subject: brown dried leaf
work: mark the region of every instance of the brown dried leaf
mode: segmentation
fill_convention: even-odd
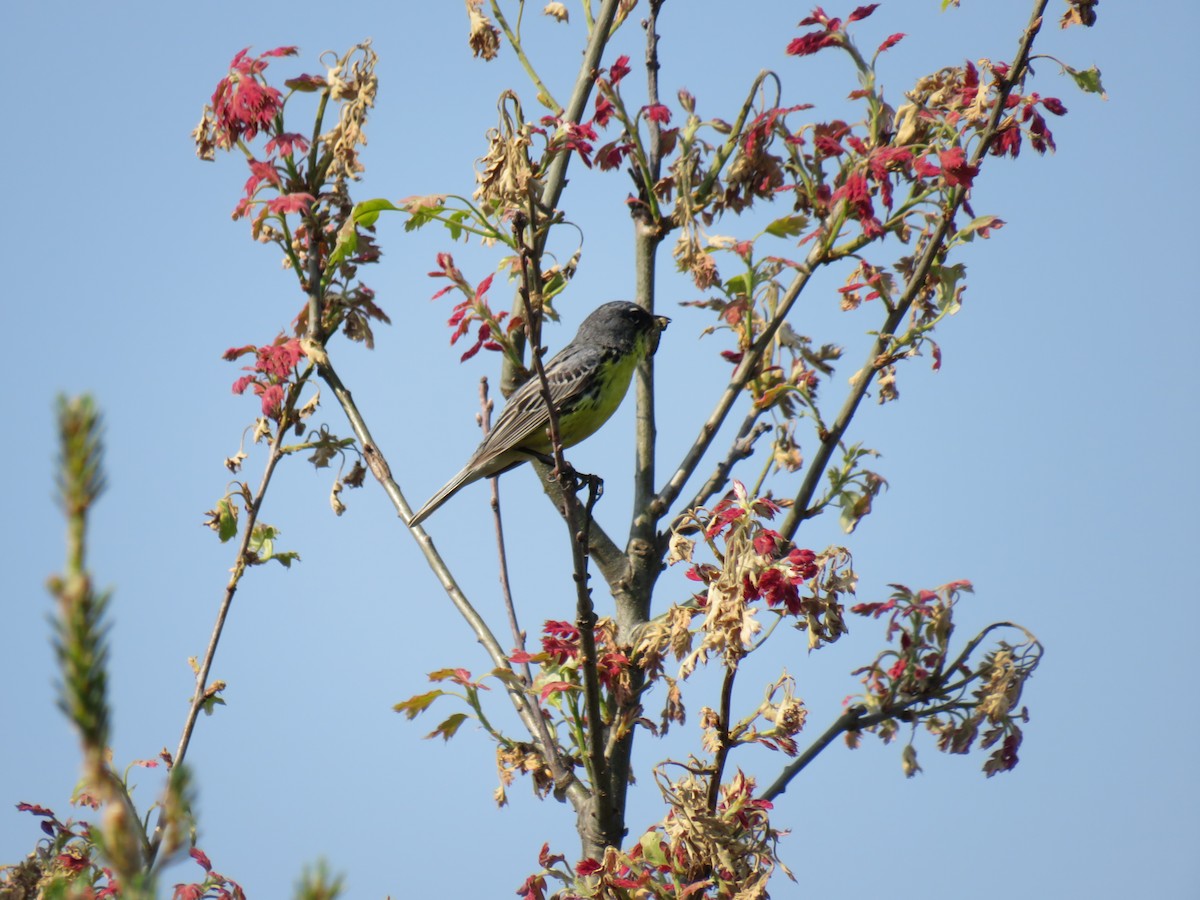
[[[474,55],[488,61],[495,58],[499,51],[500,43],[499,39],[500,31],[481,10],[483,0],[466,0],[466,5],[469,18],[469,44]]]

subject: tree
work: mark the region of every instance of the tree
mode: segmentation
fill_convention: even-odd
[[[656,2],[645,10],[646,97],[630,100],[630,54],[612,55],[614,43],[635,31],[628,4],[583,8],[587,40],[581,76],[565,106],[552,97],[516,22],[471,2],[471,43],[486,60],[506,43],[526,67],[548,114],[534,119],[516,92],[504,91],[473,196],[429,194],[400,201],[354,199],[363,124],[375,98],[374,52],[363,43],[327,66],[327,74],[273,81],[267,69],[296,48],[237,55],[195,134],[200,152],[243,149],[252,174],[234,216],[249,219],[255,238],[279,246],[306,296],[293,334],[226,354],[250,362],[234,389],[261,398],[253,439],[269,448],[259,488],[239,482],[212,509],[211,524],[222,540],[237,540],[235,564],[178,749],[163,760],[175,773],[155,832],[138,835],[134,816],[111,815],[100,840],[127,891],[169,849],[183,846],[184,762],[196,717],[220,703],[220,686],[208,678],[222,623],[244,575],[256,564],[294,561],[259,513],[277,463],[302,451],[319,467],[346,460],[330,498],[340,514],[343,492],[373,473],[406,520],[412,512],[337,369],[336,332],[371,346],[372,328],[389,321],[359,271],[379,259],[373,229],[381,214],[401,213],[411,229],[443,224],[451,239],[480,237],[501,251],[498,266],[516,285],[511,310],[494,311],[492,276],[475,283],[443,252],[435,274],[464,297],[452,315],[453,340],[474,336],[464,361],[486,348],[503,356],[502,391],[539,374],[543,325],[586,257],[572,242],[566,174],[570,166],[631,173],[638,303],[653,310],[660,254],[669,239],[676,264],[691,275],[731,371],[695,441],[666,478],[655,476],[654,367],[639,371],[636,482],[628,538],[608,535],[591,519],[599,490],[573,478],[559,447],[542,474],[565,519],[577,585],[576,608],[544,628],[539,648],[527,646],[510,598],[511,647],[462,592],[429,536],[417,531],[425,556],[496,667],[483,679],[457,667],[433,674],[466,701],[433,732],[449,738],[471,717],[492,734],[506,780],[524,771],[540,794],[565,798],[577,812],[582,849],[572,866],[548,847],[524,891],[538,897],[555,876],[577,894],[615,896],[673,881],[719,897],[762,890],[779,862],[769,806],[814,756],[840,735],[855,743],[867,731],[891,741],[906,726],[926,725],[944,751],[989,748],[988,774],[1014,767],[1021,738],[1021,690],[1041,650],[1026,630],[1001,622],[960,643],[953,634],[953,609],[970,584],[958,581],[849,607],[852,614],[887,619],[886,646],[858,670],[864,691],[820,737],[800,749],[806,711],[786,670],[771,680],[756,708],[735,687],[749,657],[796,628],[810,651],[839,641],[856,580],[847,548],[814,550],[795,543],[805,523],[835,509],[850,534],[887,484],[870,466],[874,452],[847,436],[855,413],[872,389],[880,402],[895,401],[900,363],[923,355],[941,364],[933,331],[960,306],[966,271],[953,252],[1004,224],[970,208],[970,189],[992,158],[1054,147],[1046,116],[1065,113],[1061,101],[1032,92],[1025,82],[1045,3],[1038,3],[1011,62],[941,69],[918,82],[902,103],[879,87],[875,70],[902,35],[892,35],[868,57],[853,36],[874,5],[835,19],[816,9],[788,49],[796,57],[844,51],[857,75],[861,120],[804,122],[805,105],[784,100],[783,77],[766,72],[749,86],[742,109],[718,119],[684,91],[673,106],[660,97]],[[129,808],[124,782],[103,774],[102,685],[101,602],[66,589],[84,566],[78,553],[61,585],[63,659],[83,674],[64,678],[66,703],[80,727],[99,798],[113,811]],[[689,675],[709,661],[722,672],[718,696],[700,707],[701,743],[694,758],[654,768],[665,811],[658,824],[628,822],[625,810],[638,735],[682,724]],[[846,393],[826,404],[843,350],[797,330],[795,302],[825,268],[846,277],[838,299],[845,311],[875,311],[864,358]],[[753,744],[796,756],[765,789],[734,768],[738,754]],[[310,385],[319,377],[340,401],[355,439],[302,424],[316,412]],[[684,569],[699,591],[688,603],[652,603],[664,561]],[[493,727],[481,691],[488,679],[503,687],[526,734]],[[588,583],[592,567],[614,596],[614,616],[600,619]],[[96,464],[90,436],[80,451],[64,437],[64,459],[89,472]],[[451,692],[440,688],[397,705],[413,716]],[[298,126],[292,112],[307,94],[316,98],[315,125]],[[75,425],[65,407],[64,434],[96,433],[90,411]],[[1090,25],[1092,4],[1073,3],[1063,18]],[[1098,74],[1063,67],[1084,89],[1099,90]],[[911,738],[902,753],[907,774],[919,771]],[[88,500],[68,504],[68,514],[81,523]],[[659,723],[651,719],[650,699],[665,704]],[[56,841],[79,837],[58,822]],[[712,235],[717,225],[751,237]],[[245,452],[228,461],[239,472]]]

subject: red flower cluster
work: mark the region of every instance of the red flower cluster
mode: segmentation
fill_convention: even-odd
[[[748,603],[761,598],[771,607],[784,606],[790,615],[799,615],[803,610],[804,604],[799,592],[799,586],[817,575],[816,556],[812,550],[792,547],[784,556],[779,553],[788,546],[779,535],[767,529],[755,540],[755,549],[770,558],[774,556],[774,564],[763,570],[755,580],[748,575],[744,576],[742,588],[744,600]],[[776,546],[768,548],[767,541]]]
[[[748,514],[748,510],[765,519],[772,519],[782,508],[774,501],[768,497],[756,497],[746,505],[749,497],[744,485],[735,479],[733,488],[713,509],[711,518],[705,532],[707,538],[715,537],[733,523],[738,521]]]
[[[560,666],[578,658],[580,653],[580,633],[575,626],[565,621],[547,620],[543,627],[542,648],[549,660]],[[629,666],[629,657],[610,645],[603,630],[598,630],[596,634],[597,646],[597,673],[602,686],[610,690],[616,685],[621,675]],[[556,681],[546,684],[543,690],[543,700],[550,694],[576,687],[573,682]],[[530,662],[536,659],[526,653],[517,653],[509,658],[515,662]]]
[[[1009,95],[1007,106],[1010,110],[1021,106],[1020,114],[1014,113],[998,131],[989,149],[992,154],[1000,156],[1009,155],[1016,159],[1022,146],[1022,127],[1028,132],[1030,144],[1039,155],[1055,148],[1055,143],[1045,118],[1038,110],[1039,105],[1047,112],[1057,116],[1065,115],[1068,111],[1059,99],[1051,97],[1043,98],[1035,92],[1023,97],[1016,94]]]
[[[661,124],[669,124],[671,118],[671,114],[669,108],[662,104],[654,104],[643,107],[642,111],[648,120]]]
[[[489,274],[478,286],[474,296],[457,304],[448,322],[455,330],[451,338],[451,345],[455,344],[469,329],[472,321],[471,312],[486,304],[486,295],[494,276]],[[481,348],[496,351],[502,350],[502,346],[492,338],[492,327],[489,321],[481,321],[478,327],[474,344],[462,354],[460,361],[465,361],[476,355]],[[508,315],[507,311],[502,311],[496,314],[497,321],[501,321]]]
[[[268,51],[256,57],[248,57],[249,47],[240,51],[231,62],[229,74],[219,82],[212,97],[211,104],[215,120],[216,145],[222,149],[229,149],[242,139],[253,139],[259,132],[268,130],[282,109],[283,99],[281,92],[259,77],[269,64],[268,58],[297,55],[297,47],[285,46]]]
[[[821,30],[808,33],[792,40],[788,45],[786,52],[794,56],[804,56],[813,54],[824,48],[840,44],[845,30],[841,18],[829,17],[821,7],[815,7],[812,14],[799,22],[797,27],[821,26]],[[875,3],[858,7],[850,13],[845,24],[867,18],[880,6]],[[880,48],[880,52],[895,44],[904,35],[892,35]]]
[[[595,154],[595,161],[601,171],[608,171],[619,167],[623,161],[633,151],[633,143],[619,138],[600,147]],[[594,115],[588,125],[594,135],[596,128],[603,129],[607,127],[615,113],[617,108],[603,91],[596,95]],[[664,105],[661,107],[666,117],[665,121],[669,121],[670,113]],[[646,107],[647,116],[651,107]]]
[[[248,56],[248,48],[238,53],[231,62],[229,73],[219,81],[211,100],[211,105],[196,133],[201,155],[210,159],[213,147],[228,150],[239,145],[247,152],[251,175],[245,186],[245,195],[234,210],[233,219],[250,215],[256,194],[264,184],[283,194],[270,200],[260,218],[268,212],[278,215],[306,212],[316,199],[308,193],[287,193],[280,161],[308,151],[311,142],[301,134],[282,131],[285,97],[279,89],[269,84],[263,76],[271,58],[296,55],[297,47],[287,46],[268,51],[255,57]],[[323,77],[305,75],[284,82],[288,88],[304,91],[314,90],[326,83]],[[255,159],[244,144],[260,134],[272,135],[265,146],[266,160]]]
[[[810,32],[790,41],[786,49],[787,55],[800,56],[812,55],[823,49],[840,44],[842,39],[841,26],[842,22],[840,18],[828,18],[821,7],[817,7],[812,15],[800,21],[799,26],[822,25],[821,30]]]
[[[245,892],[238,883],[214,871],[207,855],[197,848],[193,848],[190,852],[191,857],[205,870],[206,877],[203,883],[183,884],[176,884],[172,900],[200,900],[211,897],[221,900],[245,900]]]
[[[450,341],[453,346],[477,323],[476,340],[461,356],[460,361],[464,362],[478,353],[480,349],[502,352],[503,346],[495,340],[493,331],[508,315],[508,311],[492,312],[486,296],[495,275],[486,276],[476,287],[472,287],[456,266],[450,253],[439,252],[436,259],[441,271],[432,271],[427,274],[435,278],[447,278],[451,283],[435,292],[431,299],[437,299],[456,288],[467,297],[454,306],[448,324],[454,329]],[[509,324],[510,329],[520,324],[518,319]]]
[[[630,66],[630,57],[627,55],[620,55],[609,70],[609,83],[614,87],[631,71]]]
[[[579,654],[579,630],[569,623],[564,621],[547,620],[544,624],[542,642],[543,650],[552,657],[558,665],[562,665],[569,661],[577,658]]]
[[[305,356],[298,339],[286,339],[281,335],[273,344],[261,347],[250,345],[229,349],[223,354],[223,358],[230,361],[253,352],[256,357],[254,366],[243,367],[250,374],[242,376],[235,381],[232,389],[235,394],[243,394],[248,387],[253,387],[254,393],[260,397],[263,414],[278,421],[280,417],[285,396],[284,386],[294,378],[297,364]]]
[[[861,157],[865,157],[865,168],[849,172],[840,184],[824,201],[828,206],[844,198],[849,216],[860,222],[865,236],[872,238],[883,234],[883,226],[876,214],[873,199],[877,195],[885,208],[891,211],[894,201],[894,176],[940,177],[946,175],[948,184],[969,183],[978,168],[967,166],[962,158],[955,156],[948,157],[954,169],[950,175],[929,163],[926,157],[914,158],[911,148],[886,145],[871,148],[842,121],[817,125],[814,131],[814,148],[827,157],[840,156],[847,152],[845,144]]]
[[[883,234],[882,224],[876,216],[873,205],[871,188],[866,176],[858,172],[851,172],[831,196],[831,202],[835,203],[840,199],[845,199],[850,216],[861,223],[864,235],[870,239]]]
[[[586,167],[591,168],[593,144],[598,138],[598,134],[590,121],[578,123],[567,121],[558,116],[544,116],[540,121],[542,126],[553,134],[552,147],[555,151],[565,150],[569,152],[573,151],[577,153],[581,161]]]
[[[595,101],[595,105],[594,114],[592,120],[593,125],[603,128],[607,126],[613,114],[615,107],[613,103],[603,94],[597,94]]]
[[[959,591],[972,592],[974,587],[969,580],[956,580],[940,587],[937,591],[923,590],[915,593],[901,585],[892,585],[894,591],[886,601],[855,604],[851,609],[853,613],[878,619],[887,613],[892,613],[886,637],[890,640],[901,627],[900,620],[914,615],[931,616],[935,613],[934,602],[938,600],[940,595],[953,599]]]
[[[979,169],[978,165],[969,165],[966,160],[965,151],[960,147],[953,147],[948,150],[939,151],[939,162],[941,163],[943,176],[947,185],[952,187],[960,185],[969,188],[973,184],[973,179],[978,173]]]
[[[765,559],[757,574],[744,574],[742,585],[742,597],[747,604],[762,598],[770,607],[784,606],[791,615],[798,615],[804,611],[804,602],[800,596],[798,586],[818,575],[815,551],[795,547],[775,530],[758,526],[755,521],[748,526],[756,529],[751,544],[755,552]],[[752,512],[755,516],[770,519],[782,508],[769,498],[761,497],[751,500],[741,482],[735,482],[734,489],[714,507],[712,516],[705,530],[706,537],[711,539],[749,517]],[[720,575],[720,569],[710,564],[696,564],[684,574],[691,580],[709,584]],[[702,602],[707,598],[699,594],[696,599]]]

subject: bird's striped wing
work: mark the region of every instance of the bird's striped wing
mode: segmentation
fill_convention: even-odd
[[[489,457],[498,460],[508,452],[522,447],[539,452],[548,452],[545,433],[549,426],[549,415],[544,401],[540,379],[534,375],[529,378],[510,398],[487,437],[477,450],[469,466],[482,464],[486,470]],[[561,411],[565,403],[586,389],[586,382],[593,377],[604,352],[600,348],[569,345],[546,364],[547,381],[554,406]],[[505,468],[516,461],[510,460],[505,463]]]

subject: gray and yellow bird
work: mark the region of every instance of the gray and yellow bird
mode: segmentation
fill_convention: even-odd
[[[572,341],[546,364],[545,371],[551,397],[557,411],[561,445],[571,447],[595,433],[615,412],[625,395],[637,364],[656,351],[660,335],[670,320],[661,316],[655,316],[630,301],[613,301],[600,306],[584,320]],[[436,493],[409,521],[410,526],[421,522],[459,490],[474,481],[498,475],[532,459],[546,459],[552,449],[548,432],[550,421],[539,378],[531,377],[512,394],[494,426],[460,472]]]

